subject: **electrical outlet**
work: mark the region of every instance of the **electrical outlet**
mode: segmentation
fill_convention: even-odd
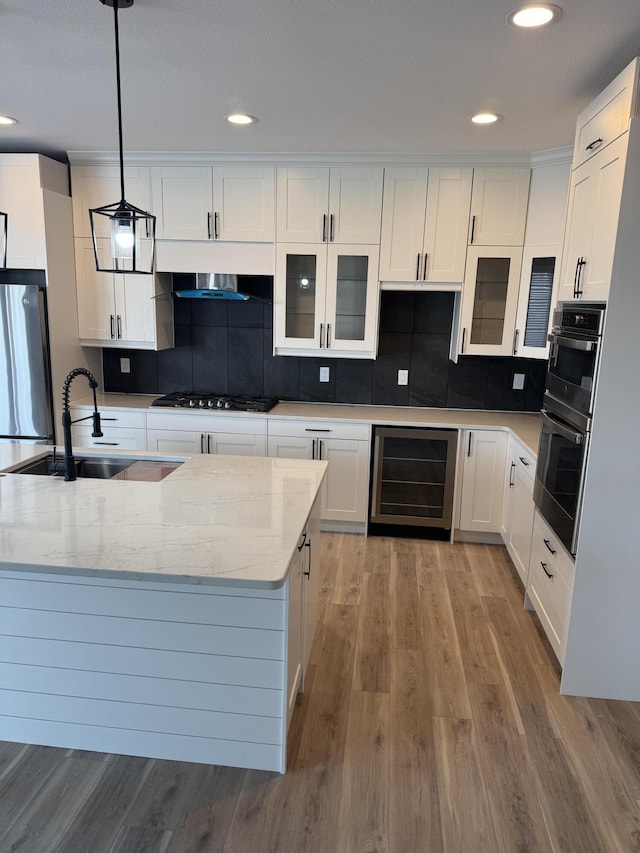
[[[120,358],[120,369],[121,373],[125,374],[129,374],[131,371],[130,358]]]
[[[399,369],[398,372],[398,377],[397,384],[400,386],[404,386],[408,385],[408,377],[409,371],[405,369]]]
[[[525,374],[521,373],[514,373],[513,378],[513,383],[512,388],[515,390],[523,390],[525,382]]]
[[[330,381],[330,367],[320,367],[319,374],[319,381],[322,383],[326,383]]]

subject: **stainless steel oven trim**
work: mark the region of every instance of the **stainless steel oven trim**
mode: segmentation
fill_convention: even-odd
[[[587,430],[578,428],[572,428],[573,424],[568,424],[564,421],[558,419],[547,409],[541,409],[541,416],[543,423],[547,423],[558,433],[568,440],[576,444],[583,444]]]
[[[548,336],[548,340],[553,344],[559,344],[568,348],[584,351],[588,352],[594,350],[598,343],[598,339],[579,337],[574,337],[563,334],[550,333]]]

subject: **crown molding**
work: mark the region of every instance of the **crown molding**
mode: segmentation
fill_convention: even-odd
[[[321,165],[344,166],[359,165],[386,166],[419,165],[424,166],[537,166],[571,162],[572,148],[566,147],[537,152],[439,152],[407,153],[299,152],[218,152],[170,151],[125,152],[124,158],[126,165],[208,165],[214,164],[263,165]],[[67,151],[71,165],[111,165],[118,162],[118,153],[114,151]]]

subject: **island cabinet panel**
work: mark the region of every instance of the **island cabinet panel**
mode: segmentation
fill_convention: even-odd
[[[287,719],[287,653],[288,583],[276,590],[183,583],[159,583],[45,574],[30,575],[6,571],[0,573],[0,662],[0,739],[143,756],[284,771],[285,766]]]

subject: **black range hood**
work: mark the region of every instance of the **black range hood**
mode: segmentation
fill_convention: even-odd
[[[270,301],[272,290],[272,278],[267,276],[240,276],[233,274],[209,273],[197,273],[174,275],[174,286],[179,281],[180,285],[186,285],[174,290],[174,295],[178,298],[244,301],[255,299],[262,301]]]

